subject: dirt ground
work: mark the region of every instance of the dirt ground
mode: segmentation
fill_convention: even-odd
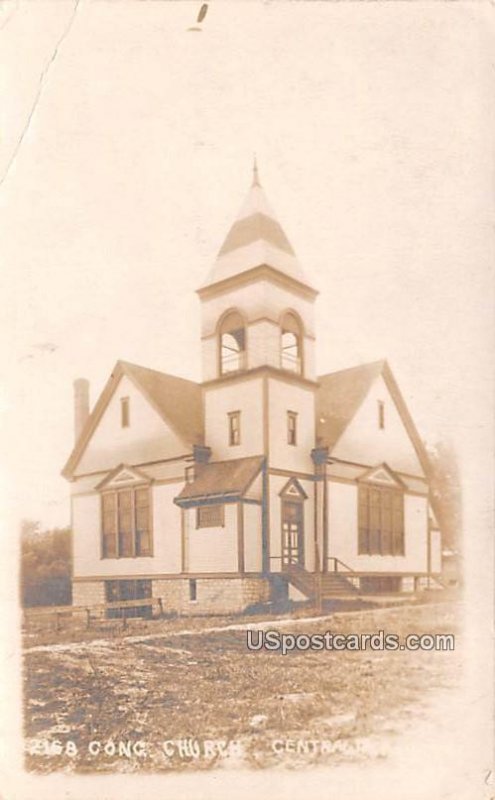
[[[277,767],[298,768],[384,759],[407,727],[416,724],[436,692],[454,692],[460,683],[462,644],[458,628],[458,605],[453,602],[354,611],[315,618],[310,616],[266,621],[211,619],[132,624],[125,636],[102,632],[70,641],[70,636],[31,635],[26,642],[24,679],[25,697],[26,768],[32,771],[133,772]],[[255,625],[288,633],[399,633],[455,633],[455,652],[384,650],[279,652],[249,651],[245,626]]]

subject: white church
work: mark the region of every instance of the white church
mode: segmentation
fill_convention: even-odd
[[[197,383],[119,360],[91,413],[87,380],[75,380],[75,445],[62,473],[70,481],[73,540],[73,603],[78,606],[159,596],[165,611],[187,614],[238,612],[284,596],[302,600],[416,591],[441,572],[441,536],[429,498],[429,459],[386,360],[369,363],[325,375],[316,375],[314,311],[317,290],[309,283],[286,236],[267,201],[255,168],[252,187],[222,246],[206,283],[198,290],[201,317],[202,383]]]

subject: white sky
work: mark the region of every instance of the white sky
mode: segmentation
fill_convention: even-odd
[[[489,82],[488,6],[472,3],[211,3],[201,33],[189,32],[201,3],[80,1],[72,23],[40,85],[40,78],[72,17],[72,1],[2,3],[0,38],[3,109],[0,176],[5,174],[32,107],[36,109],[0,191],[5,335],[3,343],[4,426],[8,490],[21,515],[51,525],[69,522],[68,486],[59,474],[72,446],[72,380],[80,375],[90,378],[93,404],[118,357],[193,379],[200,379],[198,301],[194,292],[204,278],[248,188],[255,150],[264,188],[308,276],[321,291],[317,308],[317,359],[320,373],[387,356],[422,434],[431,441],[449,435],[461,450],[469,437],[479,442],[491,434],[486,415],[492,391],[492,289],[488,246],[493,168],[488,123],[494,107]]]

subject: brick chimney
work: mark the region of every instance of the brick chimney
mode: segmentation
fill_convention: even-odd
[[[90,389],[90,385],[88,380],[84,378],[79,378],[74,381],[74,425],[75,441],[77,442],[89,416],[89,411],[90,399],[89,395]]]

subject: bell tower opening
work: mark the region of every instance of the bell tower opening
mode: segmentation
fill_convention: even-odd
[[[220,324],[219,333],[219,374],[222,375],[234,372],[243,371],[246,367],[246,334],[245,323],[241,315],[236,311],[230,311],[223,319]]]
[[[274,468],[309,473],[313,468],[310,454],[314,441],[314,397],[317,387],[314,358],[314,304],[317,293],[308,280],[285,233],[268,201],[255,167],[252,184],[237,216],[230,228],[204,284],[198,290],[201,306],[201,328],[205,417],[205,440],[211,449],[213,462],[265,455]]]
[[[302,344],[303,331],[301,322],[293,312],[288,312],[283,315],[281,323],[281,353],[280,366],[282,369],[302,375],[303,373]]]

